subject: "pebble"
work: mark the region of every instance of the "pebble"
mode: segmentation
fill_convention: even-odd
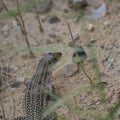
[[[56,36],[56,34],[54,33],[49,33],[49,37],[55,38]]]
[[[4,37],[8,37],[9,33],[9,29],[8,25],[5,25],[1,30],[2,34],[3,32]]]
[[[19,88],[21,84],[21,82],[19,81],[17,81],[11,84],[11,88]]]
[[[88,24],[86,29],[89,31],[93,32],[95,29],[93,25],[94,24]]]
[[[30,84],[32,80],[28,79],[24,81],[24,83],[26,87]]]
[[[54,15],[50,16],[49,21],[48,19],[49,23],[53,24],[59,22],[60,22],[60,20],[57,16]]]
[[[11,38],[7,37],[9,38],[5,38],[3,42],[3,44],[7,45],[5,44],[11,44],[13,42]]]
[[[47,18],[45,15],[41,15],[43,16],[40,16],[40,18],[43,23],[46,22]]]
[[[9,29],[8,25],[5,25],[1,30],[1,32],[8,32],[9,30]]]
[[[97,105],[101,104],[101,101],[100,100],[96,100],[95,103]]]
[[[48,12],[52,7],[52,0],[45,0],[45,2],[38,5],[37,8],[38,12],[41,13]]]
[[[78,69],[77,65],[74,63],[68,63],[70,64],[66,64],[65,66],[59,68],[54,71],[53,71],[52,75],[54,78],[58,78],[59,77],[60,78],[61,77],[65,78],[63,77],[70,77],[74,75],[76,72],[77,74]]]
[[[110,22],[109,21],[105,21],[103,24],[106,26],[110,26]]]
[[[25,79],[24,77],[20,76],[19,75],[16,79],[16,81],[21,82],[23,83]]]
[[[110,57],[108,59],[108,64],[107,68],[110,69],[114,68],[113,62],[114,64],[114,59]]]
[[[12,27],[16,27],[17,25],[17,23],[14,19],[12,22]]]
[[[106,8],[106,4],[102,4],[102,5],[93,11],[92,16],[95,20],[98,19],[105,17],[105,16],[107,12]]]
[[[79,39],[79,34],[77,33],[73,33],[73,40],[75,41]]]
[[[71,8],[78,8],[87,6],[88,4],[86,0],[68,0],[68,6]]]

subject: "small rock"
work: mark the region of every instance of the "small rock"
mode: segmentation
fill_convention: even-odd
[[[98,19],[102,18],[106,15],[107,11],[106,8],[106,4],[102,4],[102,5],[93,11],[92,16],[94,19]]]
[[[43,16],[40,16],[41,21],[44,22],[48,19],[47,18],[45,15],[41,15]]]
[[[92,32],[93,30],[94,32],[94,28],[93,24],[88,24],[87,26],[87,30]]]
[[[9,29],[8,25],[5,25],[1,30],[2,34],[3,32],[4,37],[8,37],[9,33]]]
[[[8,32],[9,30],[9,29],[8,25],[5,25],[1,30],[1,32]]]
[[[110,25],[109,21],[105,21],[103,24],[106,26],[110,26]]]
[[[68,0],[68,6],[71,8],[79,8],[87,6],[88,4],[86,0]]]
[[[101,102],[102,101],[98,100],[96,101],[95,102],[96,106],[97,105],[101,104]]]
[[[11,88],[19,88],[21,84],[21,82],[19,81],[17,81],[11,84]]]
[[[73,39],[74,41],[79,39],[79,34],[77,33],[73,33]]]
[[[6,44],[11,44],[13,42],[11,38],[5,38],[3,42],[6,46]]]
[[[49,18],[49,23],[53,24],[54,23],[60,22],[60,19],[56,16],[54,15]]]
[[[54,33],[49,33],[49,36],[53,38],[57,37],[56,36],[56,34]]]
[[[108,59],[108,64],[107,68],[110,69],[114,68],[113,62],[114,64],[114,59],[110,57]]]
[[[38,12],[41,13],[48,12],[52,7],[52,0],[45,0],[45,2],[38,5],[37,8]]]
[[[23,83],[25,79],[24,77],[20,76],[19,75],[16,79],[16,81],[21,82]]]
[[[53,77],[55,78],[60,77],[70,77],[74,75],[78,70],[78,68],[76,64],[72,63],[68,64],[67,64],[64,66],[59,68],[52,73]]]
[[[25,79],[24,83],[26,87],[30,84],[32,80],[30,79],[26,80]]]
[[[52,0],[43,0],[39,1],[41,0],[36,0],[38,3],[37,2],[37,7],[36,7],[38,12],[41,13],[48,12],[52,7]],[[36,1],[34,0],[26,0],[26,4],[36,4],[34,2]],[[35,12],[35,10],[31,10],[34,12]],[[29,11],[31,11],[30,9]]]
[[[16,27],[17,25],[17,23],[14,19],[12,22],[12,27]]]

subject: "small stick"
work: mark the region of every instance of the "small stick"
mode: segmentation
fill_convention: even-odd
[[[20,18],[23,26],[25,38],[27,45],[30,55],[31,58],[34,58],[35,56],[31,49],[31,46],[28,39],[26,30],[24,21],[19,7],[19,3],[18,0],[17,1],[17,6]]]
[[[9,11],[9,10],[3,1],[4,0],[0,0],[4,8],[8,13]],[[14,18],[21,27],[21,25],[20,20],[15,16],[13,16]]]
[[[67,23],[68,28],[72,39],[72,41],[74,41],[71,29],[69,23]]]
[[[34,0],[35,4],[35,8],[36,16],[37,21],[38,21],[40,33],[41,31],[43,34],[44,30],[42,26],[41,22],[39,18],[39,14],[37,9],[37,5],[36,0]]]
[[[3,103],[1,97],[0,98],[1,106],[3,115],[3,119],[5,120],[5,113]]]

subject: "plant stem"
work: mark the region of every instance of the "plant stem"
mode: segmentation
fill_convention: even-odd
[[[37,5],[36,0],[34,0],[35,2],[35,6],[36,18],[38,22],[39,26],[40,33],[41,31],[43,34],[44,30],[42,26],[41,22],[39,18],[39,14],[37,9]]]
[[[90,82],[91,86],[96,87],[96,86],[93,81],[89,76],[86,71],[85,72],[84,66],[82,62],[78,63],[78,64],[82,69],[82,70]]]
[[[3,1],[4,0],[0,0],[5,10],[10,14],[9,10]],[[21,28],[22,26],[20,20],[15,16],[13,16],[16,21],[18,25],[20,25]]]
[[[3,103],[1,97],[0,98],[1,106],[3,115],[3,119],[6,120],[5,117],[5,113]]]
[[[31,49],[31,46],[28,39],[26,30],[24,21],[22,15],[20,11],[18,0],[17,1],[17,5],[18,11],[22,24],[24,30],[24,34],[27,45],[29,53],[30,53],[30,57],[32,58],[36,57],[35,56]]]

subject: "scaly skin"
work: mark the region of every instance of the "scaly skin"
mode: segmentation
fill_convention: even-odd
[[[53,65],[54,64],[58,61],[62,54],[58,52],[54,53],[49,53],[44,56],[40,61],[37,68],[36,72],[32,79],[32,80],[27,87],[25,91],[25,93],[23,103],[23,109],[24,117],[20,117],[13,119],[16,120],[57,120],[57,118],[49,115],[50,116],[46,116],[45,114],[43,114],[46,108],[48,101],[48,95],[44,90],[40,89],[43,88],[50,92],[52,92],[52,87],[50,79],[50,75],[49,66]]]

